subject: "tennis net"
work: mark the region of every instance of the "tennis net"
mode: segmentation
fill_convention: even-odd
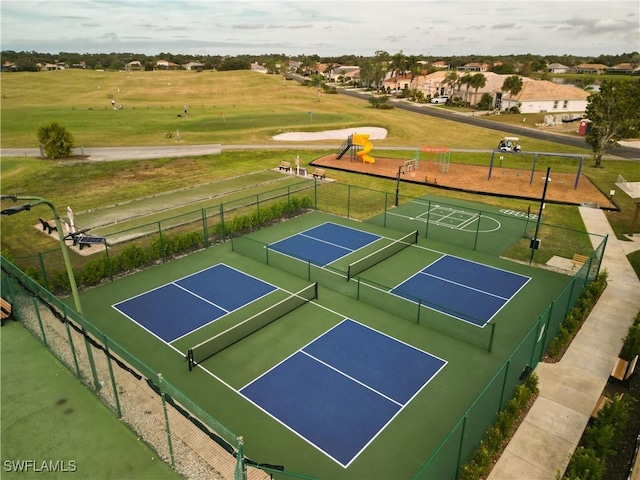
[[[412,244],[417,243],[419,233],[417,229],[415,231],[372,253],[348,265],[347,276],[347,280],[349,280],[358,274],[384,260],[399,252]]]
[[[294,310],[317,297],[317,283],[313,283],[266,309],[254,315],[210,338],[191,348],[187,352],[187,360],[190,372],[194,366],[216,354],[226,348]]]

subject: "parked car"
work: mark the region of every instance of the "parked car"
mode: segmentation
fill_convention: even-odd
[[[445,104],[449,100],[449,96],[444,95],[440,95],[440,96],[432,98],[430,101],[430,103],[435,104]]]
[[[505,137],[500,140],[498,147],[500,151],[509,152],[513,151],[514,152],[521,152],[521,147],[519,143],[519,137]]]

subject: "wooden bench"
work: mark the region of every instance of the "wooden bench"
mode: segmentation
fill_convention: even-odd
[[[12,311],[12,307],[11,303],[10,303],[3,298],[0,298],[0,308],[1,306],[0,313],[0,320],[3,325],[5,321],[11,317]]]
[[[580,267],[586,263],[589,259],[589,257],[584,255],[578,254],[574,254],[572,260],[574,264],[574,266],[579,267]]]
[[[628,361],[621,358],[618,358],[614,366],[610,376],[617,380],[624,382],[629,379],[634,372],[638,357],[637,355],[632,361]]]
[[[612,400],[606,396],[605,395],[601,395],[598,400],[592,411],[591,416],[593,418],[595,418],[602,409],[606,406],[612,402]],[[615,396],[619,400],[620,400],[624,397],[624,393],[621,393]]]
[[[288,161],[282,161],[279,167],[279,170],[284,170],[288,172],[292,171],[291,170],[291,163]]]
[[[50,234],[54,231],[58,231],[56,225],[52,225],[47,221],[41,218],[39,218],[39,220],[42,226],[42,230],[48,232],[46,233]]]
[[[313,174],[312,174],[314,178],[317,178],[322,179],[326,178],[325,170],[320,168],[318,168],[314,170]]]
[[[606,406],[607,404],[611,402],[611,399],[603,395],[601,395],[598,400],[592,411],[591,416],[592,418],[596,417],[600,410]]]

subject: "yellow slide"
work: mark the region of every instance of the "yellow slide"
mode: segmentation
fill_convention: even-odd
[[[373,146],[369,140],[370,134],[352,134],[352,142],[354,145],[358,145],[363,148],[357,152],[357,156],[361,158],[363,162],[370,163],[375,163],[375,159],[367,154],[372,150]]]

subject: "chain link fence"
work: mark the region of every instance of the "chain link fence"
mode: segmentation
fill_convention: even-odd
[[[574,274],[566,288],[554,299],[436,449],[430,455],[413,478],[457,479],[461,467],[470,457],[487,429],[512,396],[515,389],[544,356],[568,313],[576,304],[585,287],[599,274],[607,238],[545,224],[527,213],[514,217],[513,212],[479,211],[453,202],[449,204],[330,182],[306,182],[281,188],[109,234],[101,252],[73,260],[80,286],[116,279],[119,274],[232,239],[233,250],[305,279],[336,290],[340,293],[380,307],[436,330],[447,327],[436,325],[422,306],[388,303],[380,292],[387,288],[359,277],[351,282],[346,282],[347,272],[318,267],[309,262],[293,262],[273,253],[261,243],[242,235],[314,208],[318,210],[372,223],[406,233],[418,229],[419,236],[451,244],[451,232],[433,226],[428,212],[465,212],[473,219],[468,230],[455,237],[454,246],[495,254],[496,245],[478,235],[496,219],[503,219],[519,239],[499,253],[515,261],[540,264],[557,255],[569,260],[574,252],[589,258]],[[61,264],[60,249],[9,261],[2,256],[2,295],[11,299],[15,316],[124,422],[151,446],[160,457],[186,478],[232,478],[236,479],[311,478],[273,465],[258,465],[244,457],[242,440],[165,379],[51,293],[68,291],[67,272],[46,267]],[[490,350],[494,330],[488,329],[486,338],[466,334],[462,328],[447,333]],[[415,204],[425,214],[419,218],[399,213],[397,208]],[[535,239],[543,240],[532,248]],[[590,243],[599,243],[594,251]]]

